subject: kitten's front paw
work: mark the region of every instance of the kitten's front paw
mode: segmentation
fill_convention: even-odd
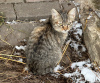
[[[26,72],[28,75],[29,71],[28,73],[29,70],[27,66],[23,69],[22,74]]]

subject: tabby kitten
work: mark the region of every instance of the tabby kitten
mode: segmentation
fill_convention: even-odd
[[[35,27],[32,32],[30,37],[29,38],[26,50],[27,64],[27,68],[28,66],[29,71],[33,72],[33,74],[39,75],[43,75],[48,73],[53,72],[54,67],[55,67],[62,57],[62,47],[70,29],[72,25],[72,23],[75,19],[76,11],[76,9],[74,8],[70,10],[68,14],[63,12],[61,14],[59,13],[54,9],[51,10],[52,15],[51,18],[51,22],[46,24],[42,26]]]

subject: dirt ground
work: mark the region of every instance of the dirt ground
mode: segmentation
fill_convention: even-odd
[[[0,83],[72,83],[72,79],[63,77],[64,76],[60,75],[56,78],[55,76],[51,76],[54,74],[49,74],[42,76],[38,76],[34,75],[30,72],[27,74],[26,72],[22,73],[23,70],[25,66],[25,64],[20,63],[13,61],[8,60],[0,59]],[[83,53],[83,57],[81,57],[77,56],[76,52],[69,46],[67,50],[65,55],[64,55],[62,60],[60,64],[66,69],[64,70],[60,70],[62,71],[58,74],[62,74],[70,72],[70,73],[74,71],[70,68],[70,64],[73,62],[85,60],[88,58],[87,52],[85,53]],[[2,52],[0,54],[11,54],[13,51],[14,48],[12,47],[8,47],[10,46],[6,47],[0,48],[0,52]],[[7,57],[7,56],[3,58],[15,59],[17,60],[18,58]],[[20,51],[23,56],[25,56],[23,51]],[[17,50],[14,50],[15,51],[17,52]],[[23,46],[25,44],[24,42]],[[68,58],[69,56],[70,60]]]
[[[13,60],[17,60],[21,59],[19,57],[7,56],[8,55],[15,55],[15,54],[20,53],[20,55],[21,56],[23,57],[25,57],[25,52],[24,50],[18,50],[14,48],[16,47],[8,46],[0,47],[0,79],[0,83],[72,83],[72,79],[71,78],[67,78],[62,75],[65,73],[70,73],[74,71],[75,70],[72,70],[70,66],[71,66],[71,63],[81,61],[86,60],[90,57],[88,57],[88,52],[86,51],[81,53],[82,56],[79,56],[75,50],[69,45],[65,54],[62,59],[60,63],[60,65],[64,67],[64,70],[59,70],[61,71],[57,74],[59,74],[61,75],[57,76],[56,77],[57,73],[54,74],[49,74],[42,76],[37,76],[32,74],[31,72],[27,73],[26,72],[22,73],[24,68],[25,68],[25,64],[22,64],[27,62],[26,61],[26,59],[25,58],[23,59],[23,63],[15,62],[17,61],[11,61]],[[69,35],[69,38],[72,38],[72,40],[79,42],[84,45],[83,35],[81,38],[80,36],[80,41],[78,41],[75,37],[73,33],[74,32],[73,30],[68,33],[72,35]],[[18,45],[16,46],[23,46],[27,45],[26,41],[20,41]],[[6,54],[6,56],[1,55],[3,54]],[[79,47],[79,51],[81,48],[82,47]],[[1,59],[1,57],[2,57],[4,58]],[[18,55],[15,56],[19,56],[19,55]]]
[[[20,55],[21,56],[24,57],[25,57],[25,53],[24,55],[25,51],[23,50],[18,50],[14,48],[16,47],[8,46],[0,47],[0,83],[71,83],[73,82],[71,78],[67,78],[62,75],[65,73],[71,73],[75,70],[72,70],[70,66],[71,66],[71,63],[75,62],[84,61],[82,60],[86,60],[90,57],[88,57],[88,53],[87,50],[84,52],[82,52],[80,51],[82,56],[80,56],[77,54],[77,50],[76,52],[75,49],[69,45],[65,54],[62,59],[60,63],[60,65],[64,67],[64,70],[60,70],[60,72],[53,74],[49,74],[42,76],[37,76],[32,74],[31,72],[27,73],[26,72],[22,73],[24,68],[25,68],[25,64],[22,64],[25,63],[26,63],[26,59],[24,58],[23,58],[23,63],[20,63],[16,61],[13,60],[19,60],[20,58],[18,57],[8,56],[7,55],[15,55],[15,53],[17,54],[20,53]],[[78,42],[83,45],[84,45],[83,34],[81,38],[79,35],[80,34],[76,34],[79,36],[80,40],[81,41],[77,40],[77,39],[73,33],[76,32],[72,30],[72,31],[69,32],[69,38],[70,38],[74,41]],[[26,41],[20,41],[18,45],[16,46],[23,46],[27,45]],[[79,46],[78,49],[81,50],[82,47]],[[4,53],[4,55],[6,54],[6,56],[3,56]],[[18,54],[15,56],[19,56]],[[56,75],[59,74],[59,76]],[[72,43],[71,41],[70,43]],[[2,57],[4,58],[1,58]]]

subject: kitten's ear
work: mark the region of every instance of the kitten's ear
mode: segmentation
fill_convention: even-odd
[[[76,14],[76,8],[71,9],[68,13],[68,21],[71,22],[75,20]]]
[[[54,9],[51,10],[52,18],[52,19],[56,19],[60,18],[60,14]]]

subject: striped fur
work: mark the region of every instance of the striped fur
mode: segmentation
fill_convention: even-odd
[[[28,45],[26,49],[27,65],[30,71],[34,73],[32,74],[42,75],[52,72],[53,72],[54,67],[55,67],[62,57],[62,49],[61,49],[67,36],[69,29],[70,31],[71,25],[72,24],[68,25],[69,27],[65,30],[63,26],[62,28],[62,24],[60,27],[58,23],[61,23],[62,19],[59,13],[54,9],[52,11],[52,15],[51,22],[42,26],[35,27],[32,32],[30,38],[29,36]],[[68,24],[67,20],[66,23]],[[57,20],[57,24],[56,22]]]

